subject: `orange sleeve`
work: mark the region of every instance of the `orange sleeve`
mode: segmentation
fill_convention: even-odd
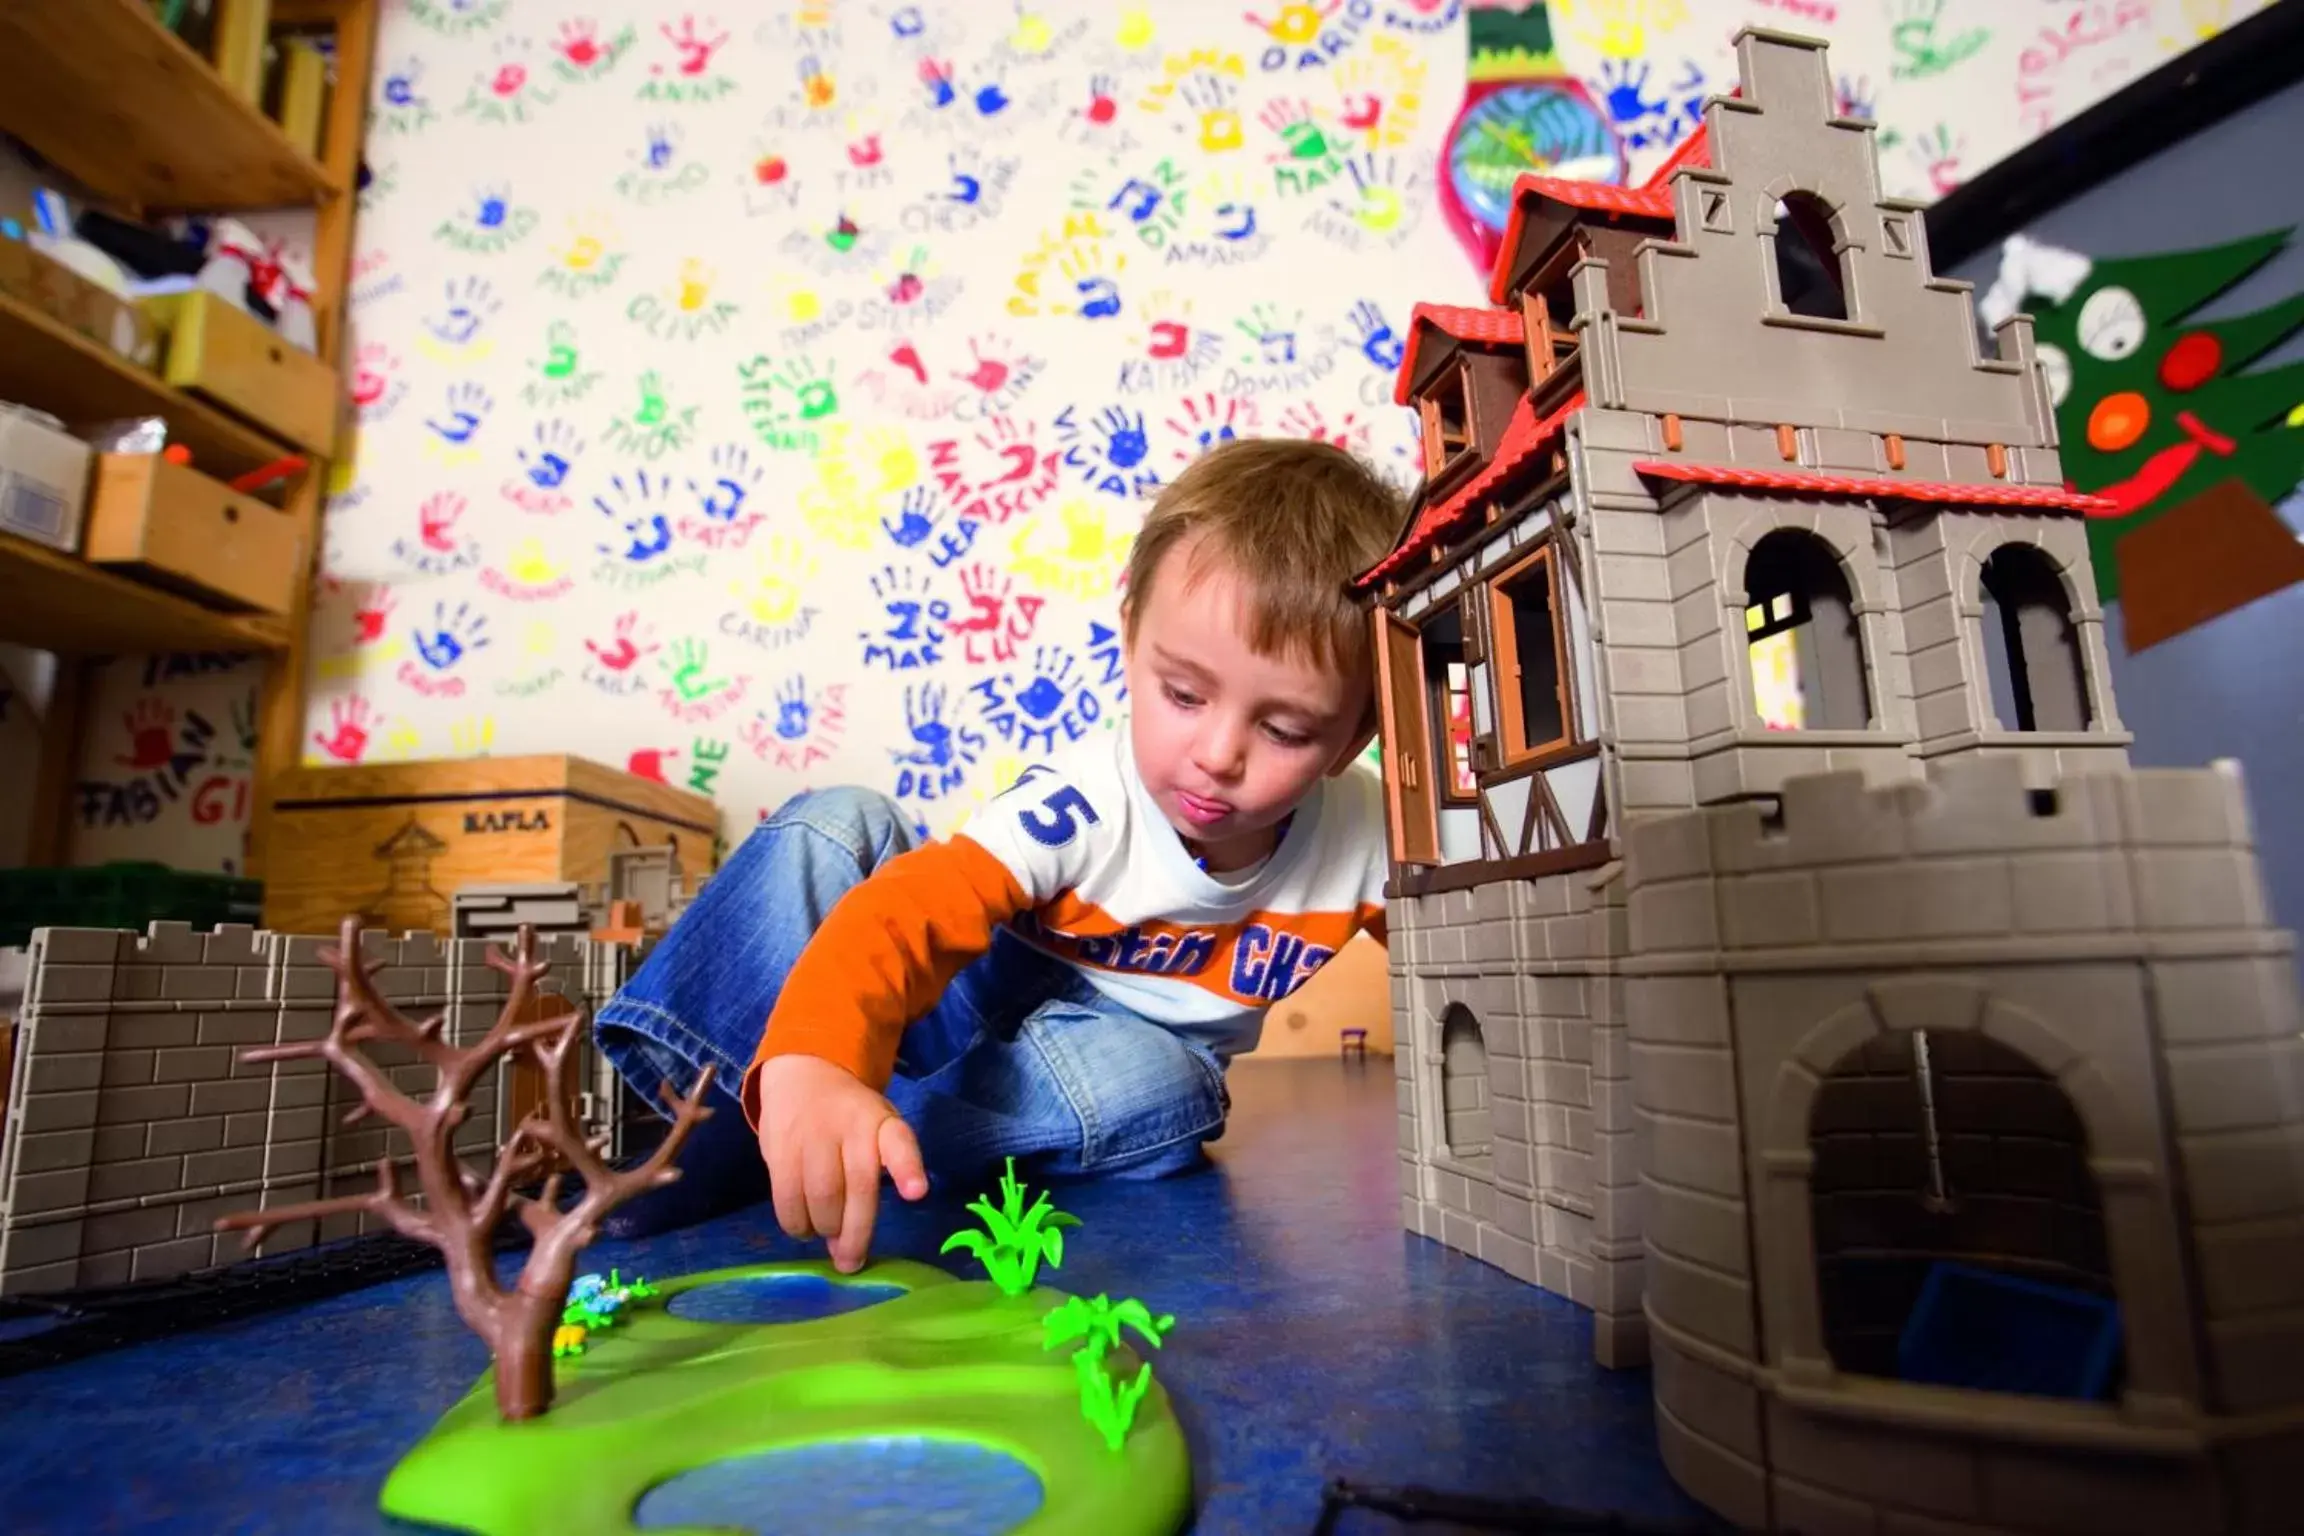
[[[931,1009],[958,971],[990,948],[997,929],[1031,903],[1013,873],[984,847],[962,836],[907,851],[881,867],[839,899],[802,952],[783,984],[741,1088],[740,1101],[748,1121],[758,1127],[757,1068],[774,1055],[811,1054],[840,1065],[877,1090],[886,1089],[904,1028]]]

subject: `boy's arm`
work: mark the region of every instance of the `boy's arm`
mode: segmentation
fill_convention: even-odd
[[[932,1008],[954,975],[991,947],[997,928],[1033,904],[1012,870],[968,837],[957,837],[900,854],[839,899],[788,974],[741,1090],[746,1117],[757,1123],[757,1067],[774,1056],[801,1052],[836,1063],[875,1090],[885,1090],[905,1027]]]
[[[806,1054],[836,1063],[875,1091],[886,1090],[904,1029],[932,1008],[956,974],[989,949],[1000,926],[1075,887],[1096,851],[1117,835],[1121,790],[1096,775],[1037,765],[1008,790],[988,801],[951,837],[907,852],[881,866],[835,904],[788,974],[740,1092],[746,1119],[759,1124],[758,1066],[777,1055]]]

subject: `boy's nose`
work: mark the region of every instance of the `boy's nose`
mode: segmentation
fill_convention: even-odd
[[[1238,774],[1242,761],[1241,732],[1227,725],[1215,725],[1200,734],[1195,743],[1193,762],[1197,770],[1215,780],[1228,781]]]

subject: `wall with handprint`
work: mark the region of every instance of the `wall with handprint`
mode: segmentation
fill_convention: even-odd
[[[1414,426],[1389,395],[1412,302],[1478,302],[1480,285],[1438,213],[1444,138],[1467,81],[1461,0],[978,4],[849,0],[728,0],[694,7],[531,0],[408,0],[385,8],[353,268],[346,384],[360,433],[329,498],[305,747],[315,764],[570,751],[701,790],[722,805],[731,836],[797,788],[847,780],[895,793],[927,831],[944,830],[1037,752],[1113,725],[1122,711],[1115,584],[1146,500],[1199,451],[1230,436],[1274,432],[1340,441],[1408,483]],[[2133,0],[2010,16],[1972,0],[1552,0],[1555,57],[1612,147],[1604,173],[1636,179],[1683,141],[1748,21],[1829,36],[1846,111],[1877,116],[1888,188],[1926,197],[2256,4]],[[220,869],[242,858],[250,669],[199,656],[118,663],[103,674],[74,802],[76,861],[132,856]],[[308,232],[289,219],[255,221],[292,246]],[[1534,152],[1500,119],[1496,142]]]

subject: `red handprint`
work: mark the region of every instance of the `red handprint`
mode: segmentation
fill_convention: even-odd
[[[443,492],[426,499],[419,508],[420,538],[424,547],[440,552],[454,552],[458,546],[452,534],[454,527],[468,507],[465,498],[453,492]]]
[[[598,23],[589,18],[576,18],[562,23],[555,47],[569,64],[580,70],[587,69],[601,58],[602,50],[598,40]]]
[[[1001,388],[1010,376],[1010,366],[1004,361],[986,356],[981,341],[971,339],[969,348],[976,361],[972,371],[954,375],[987,395]]]
[[[626,770],[633,775],[660,783],[668,783],[664,766],[665,760],[679,755],[677,749],[644,748],[630,753]]]
[[[679,54],[678,71],[685,76],[694,77],[703,74],[709,66],[714,55],[728,40],[728,34],[721,31],[710,37],[700,36],[698,19],[692,15],[683,15],[676,30],[672,24],[665,24],[659,29]],[[704,28],[717,28],[717,22],[707,17],[701,24]]]
[[[846,156],[852,167],[865,168],[880,165],[884,159],[884,152],[880,135],[872,132],[846,145]]]
[[[630,670],[640,659],[660,648],[660,644],[652,639],[652,630],[640,630],[638,611],[629,611],[615,619],[612,640],[606,647],[591,639],[585,641],[586,647],[606,670],[620,673]]]
[[[130,738],[130,751],[125,755],[117,756],[115,761],[135,772],[149,771],[165,765],[171,757],[175,712],[164,700],[156,696],[148,696],[137,701],[123,718]]]
[[[365,409],[381,400],[390,388],[398,360],[380,344],[370,344],[360,347],[355,354],[350,396],[355,406]]]
[[[912,374],[924,388],[929,382],[925,367],[915,346],[908,341],[899,343],[889,354],[889,360]]]
[[[354,610],[355,644],[361,646],[373,644],[382,638],[395,602],[388,586],[379,586]]]
[[[527,71],[521,63],[507,61],[498,68],[491,82],[492,91],[499,97],[510,97],[517,94],[526,83]]]
[[[1343,127],[1357,132],[1373,131],[1381,119],[1383,111],[1383,99],[1373,93],[1346,94],[1343,100],[1340,120]]]
[[[1089,81],[1089,102],[1082,114],[1091,123],[1101,126],[1113,122],[1117,115],[1116,83],[1112,77],[1098,74]]]
[[[331,732],[314,734],[313,740],[325,754],[341,762],[356,765],[364,755],[372,726],[380,723],[380,717],[373,716],[369,702],[361,695],[356,693],[332,702],[330,709]]]
[[[945,622],[947,631],[961,633],[997,631],[1003,621],[1006,590],[994,591],[992,586],[1003,581],[1000,574],[988,565],[976,564],[961,571],[960,583],[969,611],[964,615],[956,614]]]
[[[1147,354],[1154,359],[1169,360],[1184,356],[1189,347],[1191,331],[1187,325],[1174,321],[1157,321],[1150,324]]]

